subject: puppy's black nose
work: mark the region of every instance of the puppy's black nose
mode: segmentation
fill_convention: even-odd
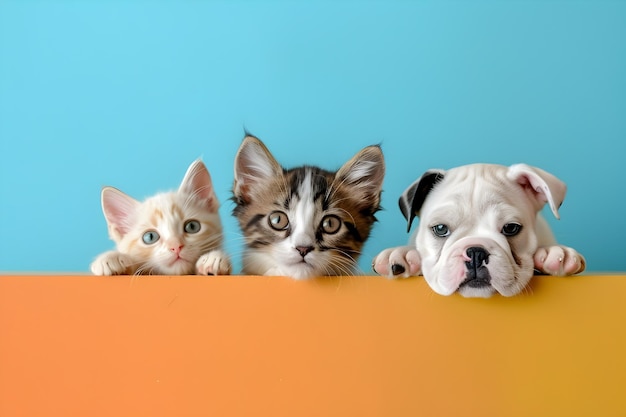
[[[488,265],[489,261],[489,254],[484,248],[480,247],[471,247],[466,250],[466,253],[470,260],[466,262],[467,268],[475,270],[483,266],[483,263]]]
[[[489,286],[491,279],[489,271],[485,265],[489,263],[489,254],[483,247],[471,247],[466,250],[466,253],[470,260],[465,262],[467,270],[466,279],[461,283],[460,287],[467,286],[474,288],[480,288]]]

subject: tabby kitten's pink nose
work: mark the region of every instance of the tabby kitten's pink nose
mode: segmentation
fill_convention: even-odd
[[[182,249],[184,245],[179,245],[181,246],[175,246],[170,249],[173,252],[177,255],[179,255],[182,250]]]
[[[314,249],[312,246],[297,246],[295,249],[299,252],[302,257],[304,257]]]

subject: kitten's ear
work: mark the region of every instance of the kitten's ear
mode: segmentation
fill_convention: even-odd
[[[380,199],[385,171],[385,167],[384,158],[380,146],[373,145],[363,149],[337,171],[335,182],[350,187],[353,197],[358,201],[366,202],[370,206],[377,208],[380,203]]]
[[[237,201],[246,203],[250,201],[250,189],[260,182],[264,182],[271,178],[282,175],[282,168],[272,155],[266,146],[257,138],[248,134],[244,139],[236,155],[234,167],[234,179],[233,193]]]
[[[190,165],[180,186],[178,191],[192,196],[196,199],[204,203],[211,211],[216,212],[219,208],[219,202],[215,193],[214,190],[210,174],[204,163],[199,158]]]
[[[140,203],[116,188],[110,187],[103,187],[101,194],[101,202],[103,211],[108,227],[111,238],[114,242],[119,242],[125,234],[129,232],[133,225],[136,211]]]

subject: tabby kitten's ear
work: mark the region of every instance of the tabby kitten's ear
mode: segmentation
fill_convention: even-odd
[[[233,193],[238,204],[245,204],[251,202],[251,191],[258,183],[265,183],[270,179],[275,177],[281,175],[283,171],[281,166],[274,158],[268,149],[258,138],[248,135],[244,139],[238,151],[235,159],[234,172],[235,181],[234,182]]]
[[[121,240],[124,235],[130,231],[134,223],[134,217],[137,209],[140,204],[139,202],[116,188],[107,186],[102,189],[101,198],[102,209],[108,226],[110,236],[113,241],[117,243]]]
[[[204,163],[199,159],[191,164],[188,169],[183,180],[178,190],[186,195],[192,196],[197,200],[202,202],[211,212],[217,212],[219,208],[219,202],[215,193],[214,190],[211,177]]]
[[[380,203],[381,192],[385,171],[385,166],[383,154],[379,146],[373,145],[363,149],[341,167],[337,172],[335,179],[336,186],[347,186],[351,190],[350,193],[354,198],[354,200],[362,202],[364,206],[373,207],[378,207]]]

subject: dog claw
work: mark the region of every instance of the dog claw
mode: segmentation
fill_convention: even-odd
[[[398,275],[402,274],[407,270],[401,265],[397,264],[393,264],[391,268],[392,274],[394,275]]]

